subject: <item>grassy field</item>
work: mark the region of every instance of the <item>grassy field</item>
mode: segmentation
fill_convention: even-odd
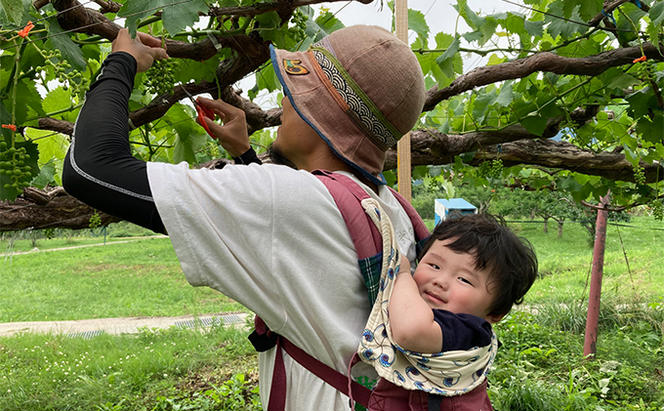
[[[642,216],[627,223],[633,227],[608,227],[597,358],[591,361],[582,357],[588,279],[593,251],[586,232],[576,224],[566,224],[562,239],[557,237],[556,227],[551,223],[548,233],[542,233],[542,223],[512,223],[510,227],[531,241],[538,253],[541,275],[527,296],[524,307],[513,312],[495,327],[502,345],[490,378],[490,396],[497,411],[583,411],[664,410],[664,253],[660,252],[664,239],[664,224]],[[214,328],[207,333],[196,330],[147,331],[137,336],[99,336],[88,340],[61,336],[22,335],[0,340],[0,410],[61,410],[144,411],[260,409],[256,392],[256,357],[242,331]],[[175,315],[236,310],[240,307],[212,290],[188,286],[167,239],[149,239],[135,243],[17,256],[2,262],[0,287],[3,297],[0,321],[92,318],[131,315]]]
[[[127,222],[113,223],[104,228],[77,230],[56,229],[48,230],[27,230],[16,232],[0,232],[0,255],[32,251],[49,250],[58,248],[75,247],[90,244],[102,244],[110,242],[123,241],[139,237],[155,236],[155,232]]]
[[[50,411],[73,410],[89,411],[192,410],[259,410],[257,392],[257,369],[256,357],[242,332],[215,327],[207,331],[174,329],[162,331],[145,331],[138,335],[117,336],[103,335],[90,339],[72,338],[61,336],[25,335],[0,339],[0,411]]]
[[[0,275],[0,293],[5,301],[12,301],[0,307],[0,322],[59,320],[137,316],[172,316],[188,314],[200,314],[243,310],[242,306],[210,288],[190,286],[185,279],[168,238],[152,238],[124,244],[108,243],[104,246],[2,257],[2,271]]]
[[[634,217],[630,223],[623,223],[628,227],[610,224],[607,233],[603,280],[603,295],[607,295],[630,302],[643,302],[662,301],[664,294],[664,256],[661,249],[664,244],[664,224],[648,217]],[[583,299],[592,263],[592,246],[588,241],[589,235],[579,224],[569,223],[565,224],[562,238],[557,238],[557,225],[549,223],[549,233],[542,233],[543,223],[534,224],[522,223],[510,225],[518,234],[530,240],[535,248],[540,264],[540,274],[543,278],[539,279],[526,298],[526,304],[540,304],[558,302],[566,302]]]

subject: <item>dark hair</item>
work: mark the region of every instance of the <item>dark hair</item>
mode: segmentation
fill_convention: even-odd
[[[495,283],[494,300],[490,306],[488,315],[502,316],[508,313],[514,304],[521,304],[526,293],[532,285],[538,273],[538,262],[532,246],[528,240],[518,237],[500,220],[493,216],[486,214],[470,214],[442,221],[436,226],[431,236],[424,246],[419,256],[420,260],[436,240],[453,240],[447,246],[455,252],[472,254],[475,259],[475,268],[480,270],[489,269],[489,285]]]

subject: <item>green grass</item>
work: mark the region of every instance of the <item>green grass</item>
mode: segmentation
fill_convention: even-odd
[[[155,236],[156,234],[150,230],[135,225],[124,221],[111,224],[106,228],[105,236],[101,228],[94,229],[74,230],[63,229],[43,230],[28,230],[16,232],[0,232],[0,255],[21,252],[31,251],[35,249],[40,250],[47,250],[56,248],[73,247],[90,244],[98,244],[106,242],[121,241],[133,237]]]
[[[664,224],[642,216],[629,223],[640,228],[609,226],[596,359],[582,357],[588,291],[586,286],[592,255],[586,232],[577,224],[566,224],[562,239],[557,237],[556,226],[550,224],[548,233],[542,233],[542,224],[510,223],[511,228],[532,242],[539,257],[541,274],[526,298],[525,307],[513,312],[494,327],[502,344],[489,379],[489,392],[495,411],[660,411],[664,409],[664,256],[660,249],[664,241],[664,231],[651,230]],[[59,336],[21,335],[0,340],[0,411],[29,410],[171,411],[178,410],[258,410],[256,356],[245,337],[247,332],[213,328],[208,334],[194,330],[146,331],[136,336],[99,336],[89,340]],[[91,318],[130,315],[173,315],[222,311],[224,307],[239,308],[215,291],[187,285],[168,239],[150,239],[132,243],[18,256],[3,261],[0,282],[4,302],[0,310],[1,321]],[[617,232],[621,234],[630,268],[629,272]]]
[[[49,239],[45,238],[37,240],[33,247],[32,240],[26,239],[20,239],[12,241],[6,239],[0,240],[0,254],[4,255],[2,258],[9,256],[14,253],[21,253],[31,251],[38,251],[49,250],[58,248],[75,247],[83,245],[98,244],[104,242],[103,237],[73,237],[69,238],[53,238]],[[123,241],[123,238],[107,238],[105,242],[109,243],[116,241]]]
[[[650,217],[634,217],[628,225],[635,227],[608,226],[607,233],[602,290],[602,296],[610,296],[625,302],[642,301],[640,302],[661,301],[663,295],[661,286],[664,282],[664,253],[660,250],[664,244],[664,223],[656,221]],[[562,238],[558,238],[556,224],[549,224],[548,233],[543,233],[543,224],[511,223],[510,227],[521,236],[527,238],[533,245],[537,253],[541,278],[537,280],[525,300],[525,304],[540,304],[579,301],[587,294],[587,285],[592,263],[592,245],[588,242],[589,235],[579,224],[571,223],[565,224]]]
[[[244,404],[258,401],[256,390],[256,357],[248,344],[243,331],[214,327],[207,332],[174,329],[162,331],[147,331],[135,336],[118,336],[102,335],[88,340],[62,336],[24,335],[0,339],[0,411],[53,410],[136,410],[215,409],[254,409]],[[172,408],[174,402],[197,406],[190,408]],[[214,406],[226,408],[206,408]]]
[[[491,385],[490,396],[496,410],[578,411],[605,410],[636,410],[661,411],[664,407],[664,304],[649,308],[632,306],[618,311],[613,304],[605,304],[602,310],[596,359],[590,360],[583,357],[584,330],[567,331],[569,324],[585,324],[585,311],[550,308],[535,315],[522,312],[514,312],[495,327],[502,344],[489,379]]]
[[[664,294],[658,285],[664,284],[664,222],[657,221],[650,217],[633,217],[630,223],[621,223],[632,227],[608,226],[607,233],[602,290],[602,295],[608,295],[625,302],[642,301],[640,302],[662,301]],[[587,294],[593,255],[593,248],[586,230],[577,223],[565,223],[562,237],[558,237],[557,224],[549,221],[547,233],[543,232],[543,221],[524,222],[509,222],[508,226],[518,235],[529,240],[535,249],[538,258],[540,276],[526,296],[525,304],[565,303],[583,300]],[[430,229],[433,225],[433,220],[424,221]]]
[[[3,259],[0,277],[0,295],[12,304],[3,304],[0,310],[0,322],[59,320],[136,316],[170,316],[244,310],[242,306],[216,291],[206,287],[192,287],[187,283],[168,238],[153,238],[125,244],[108,243],[104,246],[21,255]]]

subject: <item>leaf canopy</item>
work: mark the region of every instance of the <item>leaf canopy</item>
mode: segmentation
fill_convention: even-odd
[[[411,45],[421,66],[429,92],[422,117],[413,133],[413,161],[418,173],[446,173],[440,169],[471,176],[495,160],[504,166],[498,179],[502,185],[559,190],[578,200],[596,200],[610,189],[615,203],[626,206],[660,201],[663,195],[664,113],[663,1],[623,2],[606,11],[603,0],[523,0],[521,10],[487,14],[473,9],[466,0],[457,0],[454,9],[470,29],[462,33],[457,27],[438,32],[430,27],[431,16],[422,10],[408,10]],[[278,115],[267,114],[272,107],[260,107],[262,98],[280,87],[269,61],[269,45],[299,51],[345,25],[334,12],[311,3],[243,0],[223,0],[213,4],[204,0],[172,0],[120,1],[99,12],[75,1],[58,1],[36,10],[30,1],[0,0],[0,98],[0,121],[18,126],[17,133],[3,127],[2,140],[6,146],[25,146],[33,185],[58,184],[63,154],[62,146],[71,132],[86,91],[98,73],[119,25],[163,37],[174,62],[166,75],[137,75],[130,105],[132,124],[136,125],[129,137],[136,155],[146,160],[187,161],[193,165],[225,155],[193,120],[194,110],[185,104],[181,86],[193,93],[223,96],[246,109],[256,148],[263,151],[271,136],[270,127],[278,125]],[[13,200],[22,190],[3,186],[13,180],[0,172],[0,200]],[[232,90],[242,80],[253,75],[256,83],[242,96]],[[16,34],[31,19],[36,25],[26,40]],[[150,80],[162,76],[171,78],[165,89],[157,89]],[[489,184],[484,176],[475,183]],[[388,155],[388,168],[394,166]]]

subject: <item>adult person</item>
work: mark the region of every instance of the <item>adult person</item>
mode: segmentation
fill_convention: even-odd
[[[128,140],[128,102],[136,72],[146,70],[155,58],[167,58],[157,39],[141,34],[133,41],[125,30],[121,30],[97,80],[92,84],[77,122],[63,171],[63,186],[69,193],[96,208],[169,235],[187,280],[193,285],[213,287],[260,315],[270,328],[334,369],[345,372],[371,308],[348,229],[329,191],[310,171],[321,169],[342,173],[357,182],[371,197],[376,199],[394,224],[399,247],[411,261],[416,257],[413,227],[396,198],[385,185],[381,173],[387,149],[413,127],[423,107],[425,90],[420,66],[408,46],[380,27],[352,26],[330,34],[306,52],[292,52],[271,48],[272,63],[284,89],[282,122],[273,148],[299,169],[279,165],[231,165],[219,170],[190,170],[187,164],[146,163],[131,156]],[[284,361],[288,383],[286,410],[342,410],[348,407],[348,399],[285,355]],[[199,98],[199,102],[223,118],[223,126],[207,121],[214,135],[229,147],[236,143],[234,156],[249,147],[244,113],[220,101]],[[275,349],[259,354],[261,400],[267,405]],[[370,366],[353,368],[353,378],[361,382],[377,379]]]

